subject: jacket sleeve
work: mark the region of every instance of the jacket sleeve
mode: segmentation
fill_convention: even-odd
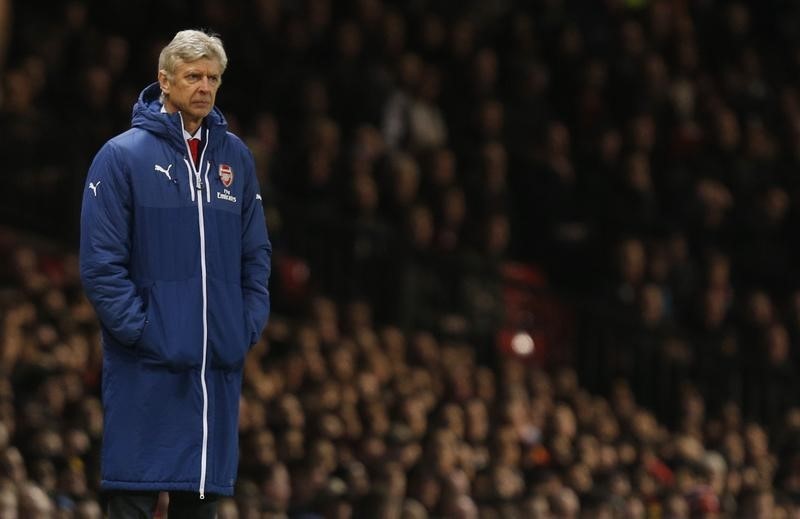
[[[246,318],[249,327],[248,331],[251,346],[258,341],[269,317],[270,305],[268,283],[271,270],[271,255],[272,251],[265,220],[262,200],[256,175],[253,157],[248,151],[245,158],[247,169],[243,196],[242,221],[242,285]]]
[[[131,245],[131,230],[132,205],[130,185],[119,157],[119,151],[113,143],[107,143],[98,153],[89,169],[82,200],[80,243],[80,273],[85,293],[93,305],[103,327],[122,345],[133,346],[139,339],[145,324],[144,305],[129,274],[129,264]]]

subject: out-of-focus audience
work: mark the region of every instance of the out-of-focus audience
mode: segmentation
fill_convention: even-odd
[[[800,215],[800,6],[790,2],[615,0],[609,2],[321,0],[118,2],[57,1],[44,11],[32,3],[0,1],[0,154],[6,171],[0,202],[0,372],[0,518],[101,518],[98,472],[102,419],[99,384],[102,356],[96,319],[81,292],[74,249],[85,170],[102,141],[126,127],[138,91],[155,77],[153,53],[175,32],[174,19],[219,31],[232,58],[218,102],[254,152],[274,249],[274,318],[248,360],[240,418],[242,460],[236,496],[220,503],[220,518],[305,517],[560,517],[791,517],[800,513],[800,411],[796,381],[800,364],[800,249],[793,237]]]
[[[220,518],[347,517],[791,517],[800,512],[800,408],[792,408],[770,426],[744,418],[741,406],[729,400],[711,415],[702,391],[687,382],[678,398],[674,427],[669,428],[634,395],[635,379],[616,378],[607,395],[592,394],[582,387],[576,369],[568,364],[547,369],[513,355],[498,355],[492,365],[481,364],[471,342],[375,322],[369,306],[360,301],[345,306],[323,296],[311,296],[306,311],[292,316],[276,314],[264,336],[248,357],[240,414],[241,467],[235,497],[221,502]],[[80,289],[74,254],[23,243],[9,232],[2,241],[5,273],[1,297],[5,315],[0,385],[0,518],[101,518],[97,479],[102,419],[98,383],[101,355],[96,321]]]

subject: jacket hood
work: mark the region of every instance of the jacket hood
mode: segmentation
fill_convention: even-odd
[[[185,143],[183,139],[181,116],[179,112],[171,114],[161,112],[162,104],[160,100],[161,90],[158,83],[154,82],[142,90],[133,108],[132,119],[132,127],[143,129],[162,136],[173,143],[181,149],[185,149]],[[203,128],[209,130],[209,138],[208,147],[212,148],[222,139],[227,129],[227,123],[221,111],[215,105],[203,122]],[[202,136],[205,137],[205,130]]]

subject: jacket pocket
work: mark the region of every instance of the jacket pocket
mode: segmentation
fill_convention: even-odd
[[[137,354],[148,364],[167,367],[173,369],[187,369],[201,366],[203,350],[202,337],[203,320],[202,309],[202,286],[199,277],[177,281],[158,281],[143,293],[147,305],[145,326],[140,339],[136,346]]]
[[[230,370],[240,369],[243,364],[245,356],[250,347],[249,341],[250,337],[249,325],[244,310],[244,303],[241,285],[209,277],[208,281],[209,305],[209,347],[211,368]]]

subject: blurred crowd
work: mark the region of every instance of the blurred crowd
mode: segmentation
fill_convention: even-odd
[[[179,27],[208,27],[220,34],[232,59],[217,100],[232,130],[244,138],[255,155],[274,249],[274,318],[249,360],[241,409],[242,464],[236,498],[221,503],[221,517],[789,517],[800,512],[800,414],[796,379],[800,362],[800,251],[792,235],[800,217],[800,5],[791,1],[645,0],[571,1],[218,0],[142,2],[60,0],[45,11],[33,3],[0,1],[0,154],[7,171],[0,197],[0,223],[46,236],[49,244],[31,244],[4,230],[0,237],[0,316],[0,517],[100,517],[97,471],[102,414],[99,393],[101,354],[96,319],[81,292],[74,253],[81,191],[89,162],[104,140],[129,126],[130,109],[141,88],[154,79],[158,52]],[[566,322],[573,332],[547,344],[558,363],[497,353],[498,331],[520,328],[536,336]],[[509,303],[509,264],[525,264],[535,279],[524,288],[570,309],[568,315]]]
[[[705,517],[790,518],[800,512],[800,409],[793,409],[773,428],[745,419],[736,403],[726,403],[718,414],[707,412],[702,394],[687,387],[680,396],[679,426],[667,428],[650,409],[638,404],[630,383],[619,378],[605,397],[583,389],[575,369],[567,365],[545,369],[510,355],[501,356],[490,366],[478,362],[474,345],[456,338],[440,338],[430,332],[377,324],[367,303],[338,304],[328,297],[312,296],[300,315],[274,315],[264,336],[248,357],[240,413],[240,468],[235,497],[220,501],[221,519],[334,518],[684,518]],[[4,310],[0,380],[0,517],[92,519],[102,517],[98,482],[102,419],[99,389],[101,350],[95,316],[80,288],[76,255],[45,245],[28,243],[6,231],[0,237],[4,261],[0,302]]]

